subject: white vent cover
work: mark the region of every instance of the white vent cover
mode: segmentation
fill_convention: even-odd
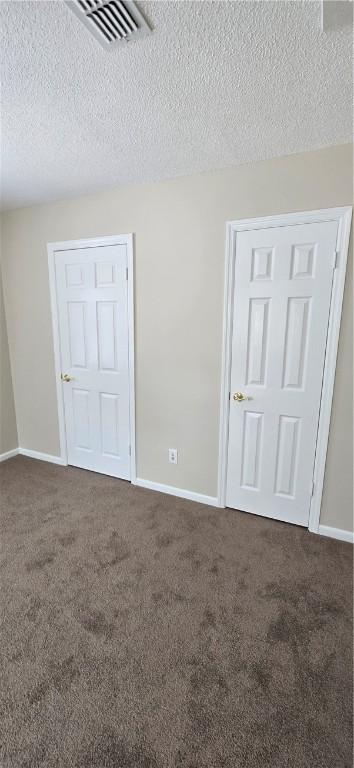
[[[122,41],[127,41],[151,32],[150,28],[141,13],[132,0],[66,0],[66,3],[91,32],[104,48],[109,49],[114,47]]]

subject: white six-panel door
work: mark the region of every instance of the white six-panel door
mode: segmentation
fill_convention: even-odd
[[[237,233],[234,280],[231,381],[226,500],[227,506],[302,525],[308,525],[324,363],[330,306],[338,222],[328,221],[245,231]]]
[[[130,480],[130,412],[129,389],[129,345],[127,289],[127,248],[125,244],[102,246],[55,252],[56,291],[59,322],[60,350],[68,464]]]

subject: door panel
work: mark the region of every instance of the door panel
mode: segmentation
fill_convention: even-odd
[[[98,363],[100,371],[118,371],[117,358],[117,334],[115,330],[117,327],[117,304],[113,302],[103,302],[97,302],[97,325],[98,331],[97,335],[98,349]]]
[[[268,280],[272,278],[273,256],[274,249],[266,247],[267,248],[258,248],[252,249],[252,281],[263,280]]]
[[[100,399],[101,422],[102,444],[102,451],[104,455],[119,457],[119,396],[114,394],[100,392]]]
[[[63,392],[68,456],[69,464],[130,480],[130,424],[127,278],[127,254],[125,245],[86,248],[57,252],[55,258],[56,280],[60,333],[61,362],[62,370],[71,380],[62,384]]]
[[[259,385],[264,385],[265,381],[265,370],[267,353],[268,333],[269,305],[269,299],[257,299],[250,299],[249,309],[250,313],[248,326],[247,355],[247,375],[246,380],[248,384]]]
[[[288,416],[281,415],[279,419],[277,457],[275,471],[276,478],[274,490],[276,494],[294,497],[294,491],[296,480],[296,472],[298,456],[298,447],[299,427],[300,419]]]
[[[262,426],[263,418],[263,414],[254,412],[244,411],[243,439],[242,458],[241,481],[242,487],[255,489],[259,489],[259,469],[261,454]]]
[[[286,335],[284,353],[283,387],[288,388],[303,388],[304,378],[305,363],[307,355],[309,328],[309,319],[311,304],[311,297],[292,297],[288,299],[286,318]]]
[[[86,320],[86,304],[83,302],[71,302],[73,301],[67,303],[68,317],[68,326],[70,353],[70,363],[71,367],[76,367],[87,368],[87,356],[86,341],[87,337]]]
[[[316,244],[305,244],[303,245],[295,245],[292,247],[291,268],[291,279],[300,279],[310,277],[314,277],[315,259],[315,254]]]
[[[234,278],[230,414],[226,503],[231,507],[303,525],[308,522],[329,313],[333,275],[333,259],[337,237],[338,222],[323,222],[245,231],[237,234]],[[239,401],[232,399],[235,392],[243,393],[246,399]]]
[[[72,411],[74,422],[74,443],[73,448],[93,451],[90,436],[91,431],[90,426],[90,395],[89,391],[72,387]]]

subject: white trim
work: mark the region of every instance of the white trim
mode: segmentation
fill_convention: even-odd
[[[87,239],[72,240],[48,243],[47,246],[47,250],[52,252],[55,251],[63,251],[94,247],[103,247],[111,245],[126,244],[130,241],[132,241],[132,233],[125,234],[110,236],[105,236]]]
[[[57,399],[58,420],[59,432],[60,456],[64,465],[68,464],[67,458],[66,435],[65,422],[64,405],[61,378],[60,343],[59,328],[59,321],[57,304],[56,285],[55,260],[56,244],[48,244],[47,248],[48,254],[49,284],[51,309],[54,355],[55,375]]]
[[[18,453],[23,456],[55,464],[63,466],[67,464],[66,463],[61,456],[57,456],[40,452],[34,450],[22,448],[21,447],[18,449]]]
[[[334,528],[330,526],[323,525],[319,524],[318,532],[320,535],[336,539],[354,544],[354,532],[349,531],[341,529]]]
[[[156,491],[186,499],[215,507],[220,507],[217,497],[214,497],[183,489],[178,488],[168,485],[166,485],[152,481],[139,478],[135,478],[134,485]]]
[[[103,247],[111,245],[125,244],[127,248],[128,278],[128,334],[129,356],[129,385],[130,407],[130,435],[131,457],[131,482],[134,482],[136,475],[135,421],[135,369],[134,346],[134,268],[133,237],[132,233],[113,236],[106,236],[88,239],[71,240],[47,244],[50,295],[51,305],[53,340],[57,398],[60,447],[60,463],[64,465],[68,464],[63,396],[60,376],[61,372],[59,324],[56,288],[55,263],[55,252],[71,250],[94,247]]]
[[[0,463],[5,461],[19,454],[19,450],[20,449],[16,448],[9,451],[0,454]]]
[[[338,255],[334,272],[328,330],[323,381],[314,471],[314,492],[311,500],[309,520],[309,530],[316,533],[319,529],[321,507],[331,415],[335,378],[342,309],[346,272],[352,213],[352,207],[344,209],[333,209],[338,211],[337,218],[339,225],[338,229],[337,250]]]
[[[226,226],[226,241],[222,364],[219,445],[218,482],[218,501],[220,506],[225,506],[229,411],[229,392],[231,369],[231,338],[233,303],[232,299],[233,289],[233,275],[236,247],[237,233],[247,230],[329,221],[338,221],[337,259],[333,282],[322,391],[314,471],[314,491],[311,501],[309,520],[309,530],[315,533],[319,532],[319,523],[329,431],[342,307],[352,213],[352,206],[287,214],[228,222]]]
[[[134,483],[136,476],[136,448],[135,425],[135,346],[134,342],[135,336],[134,327],[135,329],[134,316],[134,258],[133,235],[125,235],[127,244],[128,276],[128,344],[129,366],[129,390],[130,424],[131,470],[131,476],[130,481]]]
[[[226,222],[227,230],[231,229],[235,233],[242,231],[284,226],[296,225],[300,223],[312,223],[337,220],[347,217],[351,220],[352,206],[347,206],[309,211],[304,211],[256,218],[252,218]]]
[[[219,448],[218,471],[218,500],[220,506],[226,507],[226,483],[228,440],[229,418],[229,409],[230,401],[229,396],[230,388],[231,366],[231,346],[233,315],[232,290],[233,285],[234,261],[231,257],[233,250],[233,235],[231,226],[227,223],[225,254],[224,295],[223,327],[222,346],[222,361],[220,405]]]

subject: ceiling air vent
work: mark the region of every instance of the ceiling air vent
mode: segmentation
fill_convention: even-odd
[[[66,0],[66,3],[91,32],[104,48],[109,49],[114,47],[119,43],[123,41],[128,41],[139,36],[145,35],[151,32],[150,28],[141,13],[132,0]]]

